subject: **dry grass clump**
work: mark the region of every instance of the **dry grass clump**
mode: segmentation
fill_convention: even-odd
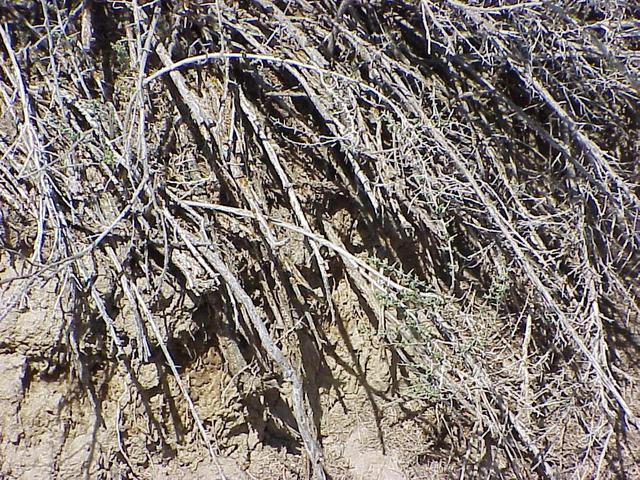
[[[297,431],[316,478],[326,477],[315,405],[305,380],[310,354],[299,345],[313,345],[313,359],[327,356],[326,333],[342,315],[331,296],[340,278],[346,278],[407,376],[396,397],[418,400],[435,411],[451,439],[460,473],[501,478],[625,477],[638,465],[628,439],[637,437],[637,377],[640,249],[639,123],[640,31],[636,2],[567,2],[457,1],[308,3],[259,0],[251,2],[18,2],[1,7],[2,93],[0,188],[3,248],[21,273],[5,281],[1,320],[26,299],[33,285],[56,278],[68,357],[89,395],[96,395],[86,360],[95,355],[123,363],[147,362],[154,352],[161,354],[178,382],[196,428],[213,459],[219,451],[181,379],[175,356],[188,363],[198,356],[180,349],[187,340],[158,315],[176,296],[214,311],[227,340],[215,340],[239,383],[249,368],[285,382]],[[192,325],[188,335],[209,331],[207,325]],[[338,213],[350,221],[337,225]]]

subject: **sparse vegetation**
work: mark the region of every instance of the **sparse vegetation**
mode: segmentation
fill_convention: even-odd
[[[417,433],[395,452],[403,475],[467,478],[635,478],[640,475],[638,452],[640,285],[640,8],[632,1],[525,1],[310,2],[88,1],[0,2],[0,327],[0,353],[19,375],[19,401],[26,406],[38,382],[70,382],[57,414],[65,423],[51,466],[94,478],[151,478],[157,465],[198,465],[206,456],[220,478],[240,478],[241,470],[260,478],[359,478],[364,474],[331,446],[348,441],[333,429],[367,410],[383,449],[402,425],[418,425]],[[18,431],[23,413],[0,403],[0,476],[30,475],[11,455],[44,442],[35,432],[3,436],[2,431]],[[89,432],[87,452],[74,471],[68,452],[84,442],[79,432]],[[13,329],[46,328],[47,349]],[[30,313],[44,312],[37,323],[23,321]]]

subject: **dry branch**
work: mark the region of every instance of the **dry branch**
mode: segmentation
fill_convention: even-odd
[[[203,351],[218,348],[248,409],[248,375],[285,377],[293,392],[277,391],[290,408],[316,479],[336,473],[322,446],[324,412],[314,400],[308,365],[321,363],[357,330],[402,364],[387,400],[393,405],[415,402],[437,422],[450,447],[446,453],[457,476],[512,478],[624,477],[638,430],[636,338],[640,320],[640,172],[637,5],[625,0],[608,2],[464,1],[293,3],[259,0],[252,2],[73,2],[21,2],[1,7],[0,260],[12,268],[0,281],[3,298],[0,322],[10,321],[43,284],[58,282],[56,313],[68,344],[62,345],[99,418],[100,404],[83,351],[108,360],[112,351],[93,339],[109,337],[118,361],[149,361],[156,344],[175,377],[197,431],[214,463],[225,451],[224,437],[213,442],[174,360],[182,343],[189,352],[186,368],[196,368]],[[162,332],[157,320],[166,303],[182,295],[196,306],[176,312],[205,342],[180,339],[176,319],[170,319]],[[341,288],[358,298],[357,312],[370,321],[371,329],[349,323],[353,312],[340,311]],[[118,419],[118,462],[136,469]],[[346,364],[341,367],[354,373],[367,391],[366,371]],[[77,318],[66,320],[65,305],[73,305]],[[200,307],[212,314],[197,323]],[[94,331],[93,314],[104,330]]]

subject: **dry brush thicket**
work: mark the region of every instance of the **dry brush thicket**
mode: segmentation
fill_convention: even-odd
[[[640,243],[640,9],[634,1],[521,1],[424,0],[415,2],[197,1],[75,1],[3,2],[0,143],[1,258],[16,271],[2,280],[1,322],[9,321],[39,286],[54,281],[59,325],[58,374],[77,378],[99,419],[103,378],[95,372],[119,364],[135,388],[136,366],[153,360],[163,363],[174,378],[181,422],[214,459],[223,454],[224,434],[202,420],[182,371],[214,344],[240,392],[274,378],[293,415],[296,442],[317,479],[333,471],[323,452],[320,400],[310,372],[336,351],[327,334],[346,317],[336,299],[337,288],[352,290],[393,361],[397,379],[387,392],[368,392],[381,402],[425,411],[446,440],[448,461],[456,475],[504,478],[622,478],[638,474],[638,347]],[[113,461],[127,463],[126,437]],[[172,318],[193,313],[178,329]]]

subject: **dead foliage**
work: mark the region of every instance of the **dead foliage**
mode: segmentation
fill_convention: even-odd
[[[502,478],[623,478],[638,468],[630,439],[637,438],[637,382],[640,244],[639,82],[640,12],[635,2],[442,1],[398,2],[308,2],[90,1],[8,2],[1,7],[2,94],[0,184],[3,259],[20,272],[3,283],[2,320],[26,301],[34,287],[55,278],[66,359],[100,412],[100,400],[88,359],[96,357],[132,367],[159,355],[173,375],[192,419],[182,421],[197,432],[213,460],[220,454],[219,441],[200,417],[180,370],[215,343],[240,390],[249,388],[249,378],[276,379],[291,408],[299,443],[317,479],[332,469],[324,459],[318,409],[310,395],[309,368],[331,354],[327,333],[344,315],[333,298],[340,279],[356,293],[376,332],[401,364],[399,386],[389,393],[390,402],[416,401],[430,410],[448,440],[450,460],[460,475]],[[189,300],[208,320],[177,332],[161,313]]]

